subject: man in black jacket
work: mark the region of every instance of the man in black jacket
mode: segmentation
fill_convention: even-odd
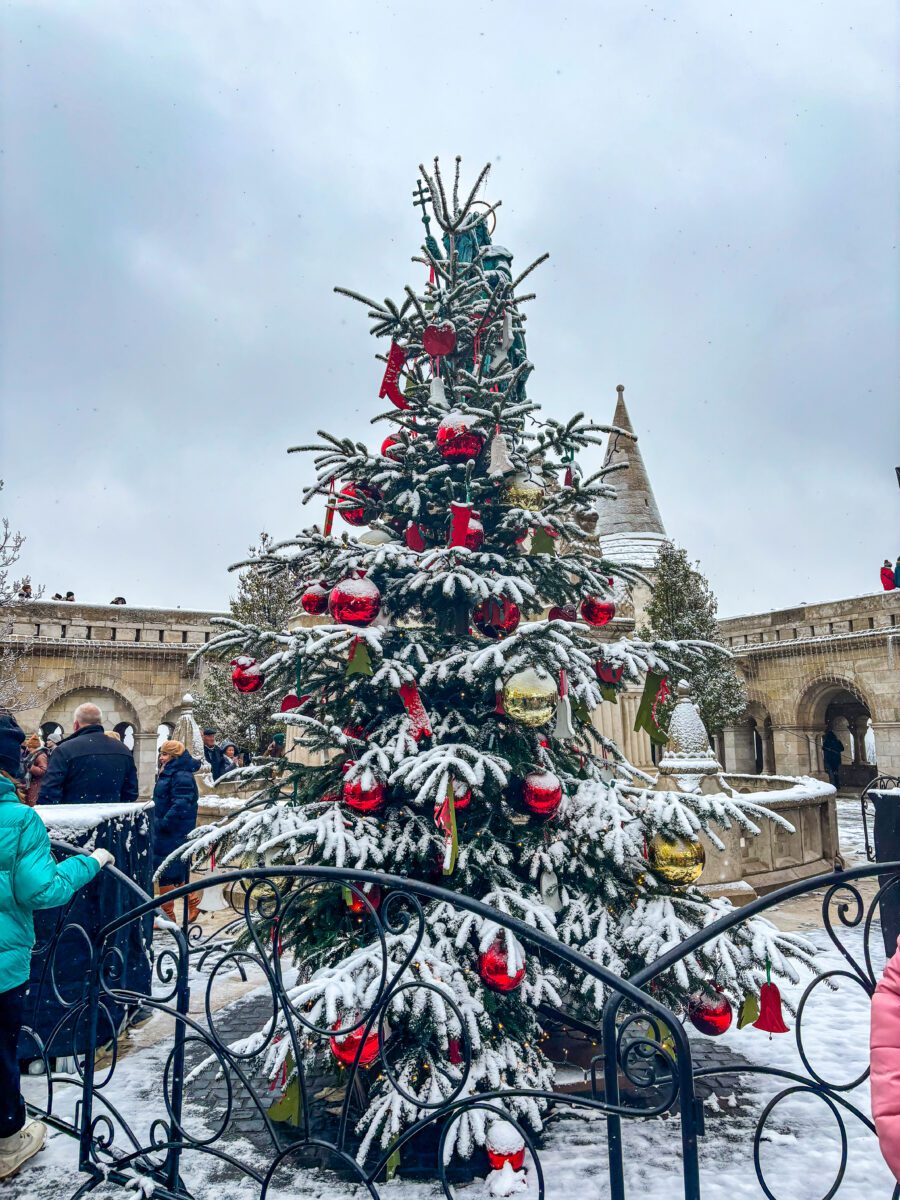
[[[213,781],[217,780],[226,770],[228,765],[225,760],[225,755],[216,742],[216,730],[207,727],[202,732],[205,759],[210,764]]]
[[[40,801],[41,805],[56,804],[134,802],[138,799],[138,781],[134,757],[119,739],[105,736],[100,709],[95,705],[86,703],[79,706],[74,713],[74,733],[62,741],[51,756],[41,789]]]

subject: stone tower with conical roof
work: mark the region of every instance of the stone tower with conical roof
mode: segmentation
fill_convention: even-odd
[[[665,529],[624,399],[624,385],[617,386],[617,400],[612,425],[622,433],[610,433],[603,466],[623,464],[622,469],[612,472],[605,480],[616,488],[616,497],[602,500],[597,505],[599,516],[597,531],[604,558],[638,567],[651,581],[661,545],[667,540]],[[650,595],[648,587],[638,584],[631,587],[628,607],[638,628]]]
[[[630,436],[622,436],[614,432],[610,434],[603,466],[624,464],[623,469],[611,473],[607,481],[616,487],[616,498],[598,502],[599,519],[597,529],[604,554],[611,559],[649,570],[654,567],[660,546],[666,539],[666,533],[624,399],[624,385],[618,385],[616,406],[612,426]]]

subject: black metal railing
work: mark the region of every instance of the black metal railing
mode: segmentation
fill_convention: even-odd
[[[871,1154],[878,1155],[872,1121],[854,1097],[868,1073],[846,1081],[828,1079],[813,1068],[802,1037],[808,997],[841,976],[872,995],[877,978],[870,948],[881,895],[900,884],[900,862],[808,878],[730,913],[625,980],[544,932],[458,893],[398,876],[309,866],[261,868],[214,874],[153,900],[130,883],[130,902],[92,938],[89,969],[68,995],[56,955],[76,928],[61,912],[53,938],[39,948],[43,982],[65,1005],[51,1041],[58,1046],[75,1029],[74,1071],[53,1071],[52,1045],[41,1043],[38,1056],[47,1074],[49,1120],[79,1138],[79,1169],[87,1175],[77,1194],[86,1194],[104,1180],[133,1185],[136,1174],[158,1200],[189,1198],[211,1168],[225,1182],[249,1183],[266,1200],[305,1168],[324,1165],[377,1198],[381,1181],[395,1173],[432,1177],[450,1198],[454,1184],[480,1168],[477,1154],[464,1163],[445,1151],[485,1119],[502,1118],[519,1132],[539,1198],[545,1193],[534,1115],[564,1108],[602,1115],[606,1122],[608,1156],[597,1168],[609,1177],[598,1193],[627,1200],[622,1122],[678,1113],[680,1119],[664,1127],[680,1138],[680,1180],[670,1194],[700,1200],[702,1183],[699,1148],[705,1127],[698,1087],[723,1069],[698,1065],[683,1019],[653,997],[653,981],[721,933],[788,900],[824,890],[820,911],[824,928],[847,967],[825,969],[808,983],[797,1009],[794,1038],[803,1070],[742,1063],[727,1070],[779,1077],[786,1087],[766,1104],[756,1123],[753,1156],[762,1196],[782,1200],[761,1166],[760,1147],[779,1101],[801,1092],[822,1102],[838,1123],[842,1152],[837,1177],[823,1188],[822,1200],[839,1192],[849,1153],[844,1121],[857,1120],[872,1135]],[[448,980],[429,976],[420,965],[429,952],[434,904],[490,922],[540,960],[543,971],[578,972],[599,982],[608,998],[593,1027],[579,1006],[571,1025],[602,1043],[589,1071],[594,1083],[578,1094],[540,1087],[486,1086],[471,1076],[479,1031]],[[375,946],[373,984],[365,1007],[343,1024],[310,1006],[307,972],[283,954],[278,930],[327,889],[335,889],[359,911],[360,943]],[[413,1089],[392,1058],[391,1019],[427,1004],[440,1004],[457,1034],[451,1055],[423,1052],[423,1069],[434,1073],[430,1097]],[[133,1088],[119,1085],[121,1017],[141,1006],[156,1013],[156,1091],[138,1105]],[[181,923],[164,922],[153,943],[153,988],[134,988],[128,956],[165,901],[181,908]],[[395,1137],[367,1141],[360,1121],[375,1091],[405,1116]],[[231,904],[215,929],[200,930],[189,921],[187,898],[199,891],[222,887]],[[55,1085],[74,1083],[79,1101],[73,1116],[55,1110]],[[349,1034],[353,1048],[340,1069],[327,1050]],[[565,1024],[565,1009],[543,1003],[538,1018]],[[868,898],[860,887],[877,873],[891,880]],[[838,934],[858,928],[862,943],[850,952]],[[364,886],[381,888],[381,905],[373,904]]]

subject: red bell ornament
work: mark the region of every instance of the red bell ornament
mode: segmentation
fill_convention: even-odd
[[[301,596],[301,606],[305,612],[311,615],[321,615],[328,611],[328,590],[320,583],[313,583],[306,588]]]
[[[457,341],[455,329],[449,321],[438,324],[429,324],[423,331],[422,343],[424,352],[432,358],[442,357],[453,352]]]
[[[387,797],[384,784],[377,780],[369,787],[363,785],[362,776],[358,776],[352,781],[344,781],[342,791],[342,800],[348,807],[357,812],[365,814],[377,813],[385,806]]]
[[[762,985],[759,1000],[759,1017],[753,1024],[754,1028],[767,1032],[771,1035],[777,1033],[788,1033],[789,1029],[783,1019],[781,999],[778,986],[770,981]]]
[[[718,992],[697,992],[689,1001],[687,1011],[688,1018],[698,1031],[709,1036],[718,1036],[725,1033],[730,1027],[733,1017],[732,1007],[727,997]]]
[[[568,622],[573,622],[577,620],[577,611],[574,605],[566,605],[564,606],[555,606],[550,609],[548,613],[548,620],[560,620]]]
[[[494,638],[499,638],[513,632],[520,622],[521,614],[517,605],[507,597],[491,597],[474,608],[472,619],[475,626],[483,635]]]
[[[595,627],[601,627],[606,625],[614,618],[616,611],[615,603],[611,600],[605,600],[592,596],[587,596],[581,603],[580,610],[582,618],[589,624]]]
[[[486,442],[483,434],[471,428],[471,418],[457,410],[446,415],[439,424],[436,433],[436,443],[442,457],[448,461],[462,461],[477,458]]]
[[[595,664],[595,671],[600,681],[609,686],[620,684],[624,671],[624,665],[613,667],[606,664],[600,659]]]
[[[338,512],[345,522],[353,526],[361,526],[367,523],[366,506],[379,498],[376,490],[364,484],[349,483],[343,486],[338,494]],[[358,505],[352,505],[347,502],[355,500],[361,501]]]
[[[551,771],[542,770],[530,772],[525,778],[523,789],[523,805],[533,816],[551,817],[558,810],[562,797],[562,786],[557,776]]]
[[[479,976],[489,989],[500,994],[507,994],[517,989],[525,977],[526,969],[524,964],[511,973],[505,938],[499,937],[490,947],[479,956],[478,963]]]
[[[359,1067],[369,1067],[378,1058],[380,1049],[380,1037],[377,1029],[373,1029],[366,1035],[364,1027],[342,1035],[334,1035],[329,1039],[331,1052],[337,1061],[343,1066],[352,1067],[356,1060],[357,1052],[362,1043],[362,1049],[359,1055],[358,1063]],[[331,1027],[336,1030],[340,1028],[340,1020]]]
[[[361,627],[368,626],[379,613],[381,604],[381,594],[376,585],[366,578],[351,578],[342,581],[332,589],[329,599],[329,611],[336,622]]]
[[[252,693],[260,689],[264,682],[264,676],[253,669],[256,665],[256,660],[245,655],[241,655],[230,663],[233,668],[232,675],[232,684],[238,692],[246,694]]]

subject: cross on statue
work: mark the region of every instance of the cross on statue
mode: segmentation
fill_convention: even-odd
[[[413,194],[413,200],[414,206],[420,206],[422,210],[422,219],[426,232],[426,237],[430,237],[430,219],[425,208],[431,199],[430,192],[424,186],[423,182],[420,178],[417,183],[417,187]]]

